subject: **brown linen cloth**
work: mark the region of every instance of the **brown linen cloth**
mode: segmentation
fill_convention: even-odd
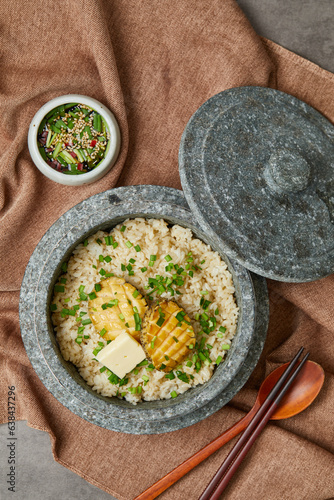
[[[271,317],[267,341],[259,364],[244,388],[228,405],[209,418],[189,428],[165,435],[135,436],[112,432],[87,423],[58,403],[37,378],[25,353],[20,334],[18,315],[19,290],[25,267],[34,248],[43,234],[60,215],[85,198],[118,185],[157,184],[180,188],[177,157],[180,138],[188,119],[203,102],[220,91],[236,86],[257,85],[277,88],[304,100],[334,122],[333,75],[267,40],[258,37],[234,1],[205,0],[201,2],[145,2],[118,0],[34,1],[4,0],[1,24],[1,78],[0,91],[1,119],[0,150],[1,249],[1,320],[0,324],[1,388],[0,422],[7,422],[7,386],[16,386],[17,418],[27,420],[29,426],[49,432],[55,459],[93,484],[121,499],[130,500],[238,420],[253,404],[258,387],[266,374],[279,364],[288,361],[302,344],[310,350],[312,359],[320,363],[326,371],[325,385],[315,403],[303,413],[287,421],[269,424],[229,486],[224,499],[328,499],[334,497],[334,375],[334,317],[333,312],[334,276],[307,284],[286,284],[269,281]],[[122,150],[116,165],[108,175],[92,185],[73,188],[54,183],[43,176],[32,163],[27,149],[27,133],[30,120],[41,105],[53,97],[68,93],[87,94],[100,100],[115,113],[122,132]],[[167,500],[196,499],[227,453],[229,444],[162,495]]]

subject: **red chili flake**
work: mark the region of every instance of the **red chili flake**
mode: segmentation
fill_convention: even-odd
[[[82,169],[83,171],[83,164],[82,163],[78,163],[77,168],[77,170],[81,171]]]
[[[65,143],[65,147],[68,147],[69,145],[69,143]]]
[[[92,140],[90,144],[90,147],[94,147],[96,145],[97,141],[98,140]]]
[[[69,153],[73,158],[77,158],[77,156],[74,152],[70,151]]]

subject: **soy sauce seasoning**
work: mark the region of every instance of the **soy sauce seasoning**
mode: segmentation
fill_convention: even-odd
[[[52,168],[57,171],[67,175],[80,175],[93,170],[102,162],[105,157],[110,145],[110,134],[107,126],[102,116],[90,107],[79,103],[69,103],[57,107],[50,111],[41,122],[38,132],[38,136],[37,140],[40,153],[45,162]]]

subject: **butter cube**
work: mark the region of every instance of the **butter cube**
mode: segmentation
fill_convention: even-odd
[[[141,346],[128,332],[124,330],[111,342],[96,355],[96,359],[114,373],[121,379],[135,367],[135,366],[146,358],[146,354]]]

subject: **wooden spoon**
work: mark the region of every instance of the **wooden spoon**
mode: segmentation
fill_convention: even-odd
[[[250,412],[214,440],[170,472],[134,499],[135,500],[152,500],[158,496],[169,487],[200,463],[245,429],[261,406],[289,363],[279,367],[269,374],[260,387],[255,403]],[[309,406],[314,400],[320,391],[324,381],[324,371],[320,365],[311,361],[307,361],[294,382],[282,400],[278,408],[272,416],[271,419],[277,420],[291,417],[298,414]]]

